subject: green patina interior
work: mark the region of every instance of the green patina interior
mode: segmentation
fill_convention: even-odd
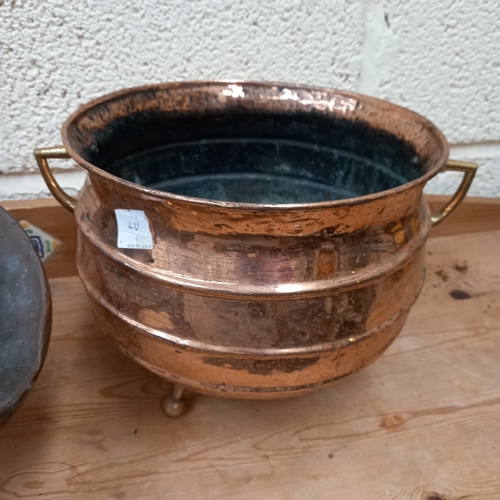
[[[364,196],[400,186],[421,176],[425,171],[414,147],[387,131],[374,128],[363,122],[330,116],[318,111],[273,113],[249,110],[235,107],[222,111],[208,111],[201,113],[136,112],[107,124],[103,129],[95,133],[93,143],[81,152],[86,160],[114,175],[137,184],[176,194],[221,201],[274,204],[305,203],[335,200]]]

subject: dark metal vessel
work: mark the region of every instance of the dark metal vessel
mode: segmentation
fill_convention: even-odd
[[[51,299],[49,287],[39,258],[29,238],[21,227],[4,209],[0,207],[0,428],[4,425],[25,398],[34,384],[43,364],[49,343],[51,324]]]

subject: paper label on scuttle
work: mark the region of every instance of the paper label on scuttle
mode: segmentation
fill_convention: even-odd
[[[148,220],[143,210],[135,210],[115,209],[115,213],[117,222],[118,230],[117,247],[124,249],[153,249],[153,239]]]

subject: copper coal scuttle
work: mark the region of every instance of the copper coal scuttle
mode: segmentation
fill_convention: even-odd
[[[442,221],[463,199],[477,169],[475,164],[447,160],[449,152],[445,137],[432,123],[414,112],[374,98],[329,89],[266,83],[240,82],[187,82],[146,86],[113,93],[84,105],[62,125],[63,147],[36,149],[35,156],[50,190],[63,206],[75,213],[78,229],[77,267],[102,330],[122,352],[151,371],[177,385],[162,406],[169,417],[184,413],[183,389],[235,398],[276,398],[300,395],[332,383],[374,362],[398,335],[421,289],[425,272],[425,243],[431,227]],[[465,174],[457,192],[439,212],[431,214],[422,192],[427,181],[443,170],[459,170]],[[71,158],[89,173],[78,200],[66,195],[57,184],[46,161],[51,158]]]

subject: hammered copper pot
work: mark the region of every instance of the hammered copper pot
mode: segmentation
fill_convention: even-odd
[[[48,186],[62,205],[75,213],[78,229],[77,267],[101,328],[122,352],[151,371],[178,385],[163,407],[170,417],[183,413],[182,389],[238,398],[275,398],[303,394],[341,379],[375,361],[399,334],[423,284],[425,269],[425,242],[432,227],[443,219],[460,203],[474,177],[476,164],[448,161],[448,146],[443,134],[424,118],[408,110],[374,98],[329,89],[268,83],[240,82],[187,82],[146,86],[113,93],[83,106],[62,125],[63,147],[36,149],[35,155]],[[153,249],[118,249],[115,209],[141,210],[146,215],[153,240]],[[444,169],[461,170],[465,175],[457,192],[439,213],[431,214],[422,192],[427,181]],[[71,158],[89,172],[78,200],[61,191],[47,165],[47,158]]]

